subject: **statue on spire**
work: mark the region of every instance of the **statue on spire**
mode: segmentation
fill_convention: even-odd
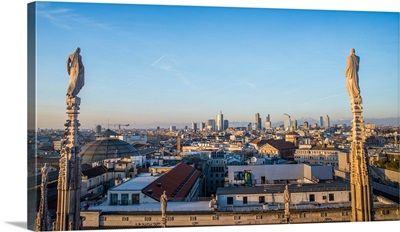
[[[80,53],[81,49],[77,47],[74,53],[73,53],[68,56],[67,63],[67,70],[68,74],[70,77],[70,82],[67,91],[67,97],[72,98],[76,97],[84,85],[84,67]]]
[[[353,48],[351,49],[350,50],[350,55],[347,59],[347,64],[345,74],[347,80],[346,83],[346,88],[351,99],[357,98],[361,98],[360,94],[359,79],[358,73],[359,67],[360,57],[355,55],[355,49]]]

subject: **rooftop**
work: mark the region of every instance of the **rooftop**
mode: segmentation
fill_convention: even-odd
[[[90,206],[89,210],[100,210],[103,212],[156,212],[161,211],[160,203],[150,203],[134,205],[108,205],[106,201],[100,205],[94,206]],[[209,201],[197,201],[193,202],[168,202],[167,211],[170,212],[187,212],[194,211],[192,212],[207,211],[213,211],[213,209],[209,208]]]
[[[134,190],[140,191],[142,190],[155,181],[161,177],[163,175],[153,175],[149,173],[142,173],[137,176],[111,189],[110,191],[130,191]]]
[[[182,162],[180,162],[170,171],[161,177],[143,190],[142,192],[158,201],[163,192],[166,191],[167,196],[170,201],[179,201],[186,197],[192,188],[196,181],[200,175],[200,171]]]
[[[262,186],[248,187],[249,186],[241,187],[226,187],[217,189],[217,195],[236,194],[256,194],[279,193],[283,193],[286,185],[282,184],[275,184],[271,185]],[[349,183],[341,182],[333,182],[331,183],[305,184],[295,184],[289,185],[289,192],[293,193],[296,192],[311,192],[332,191],[342,191],[349,190],[350,192],[350,187]]]

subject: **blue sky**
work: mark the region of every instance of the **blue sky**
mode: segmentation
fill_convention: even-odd
[[[200,122],[213,118],[222,110],[225,118],[231,121],[253,121],[254,113],[260,113],[263,121],[269,113],[273,122],[281,121],[285,112],[293,118],[328,116],[332,119],[351,118],[349,98],[346,91],[344,71],[350,48],[354,47],[361,58],[359,75],[365,118],[399,117],[399,13],[311,10],[286,10],[255,8],[170,6],[119,4],[37,2],[37,120],[39,128],[62,128],[65,120],[65,95],[69,80],[66,70],[66,58],[79,46],[85,67],[85,85],[78,96],[82,97],[80,120],[83,127],[92,127],[96,124],[108,124],[130,123],[134,128],[157,122],[165,124]]]

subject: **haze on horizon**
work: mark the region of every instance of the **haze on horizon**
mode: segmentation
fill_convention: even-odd
[[[346,91],[344,71],[349,50],[354,47],[357,55],[361,57],[359,74],[364,118],[383,118],[398,117],[399,107],[398,97],[399,75],[399,14],[386,12],[333,11],[321,10],[294,10],[253,8],[169,6],[116,4],[37,2],[37,73],[37,127],[42,128],[62,128],[66,119],[65,108],[65,95],[69,80],[65,63],[68,55],[79,45],[85,68],[85,85],[79,95],[82,100],[79,118],[82,127],[91,128],[98,124],[129,124],[136,127],[157,122],[166,124],[175,123],[205,122],[214,118],[221,110],[228,121],[253,121],[255,113],[260,113],[263,123],[267,114],[271,115],[272,122],[282,121],[284,112],[291,115],[292,119],[306,117],[317,119],[328,114],[332,120],[349,119],[351,115],[349,99]]]

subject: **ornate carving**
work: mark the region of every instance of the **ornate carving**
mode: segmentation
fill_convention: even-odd
[[[80,102],[79,97],[69,98],[67,96],[67,114],[68,118],[65,124],[66,128],[64,134],[64,140],[61,152],[59,176],[58,183],[58,197],[56,219],[55,227],[53,229],[57,231],[74,230],[79,230],[81,226],[80,217],[80,203],[81,173],[80,169],[81,163],[79,138],[78,137],[79,125],[80,125],[77,119]]]
[[[283,195],[285,207],[285,217],[287,221],[288,224],[290,221],[290,204],[291,200],[290,193],[288,187],[288,185],[286,185],[285,188]]]
[[[37,215],[35,226],[35,231],[49,231],[50,229],[50,218],[48,213],[47,194],[48,171],[47,163],[45,163],[41,170],[42,177],[41,182],[41,196],[39,208]]]

